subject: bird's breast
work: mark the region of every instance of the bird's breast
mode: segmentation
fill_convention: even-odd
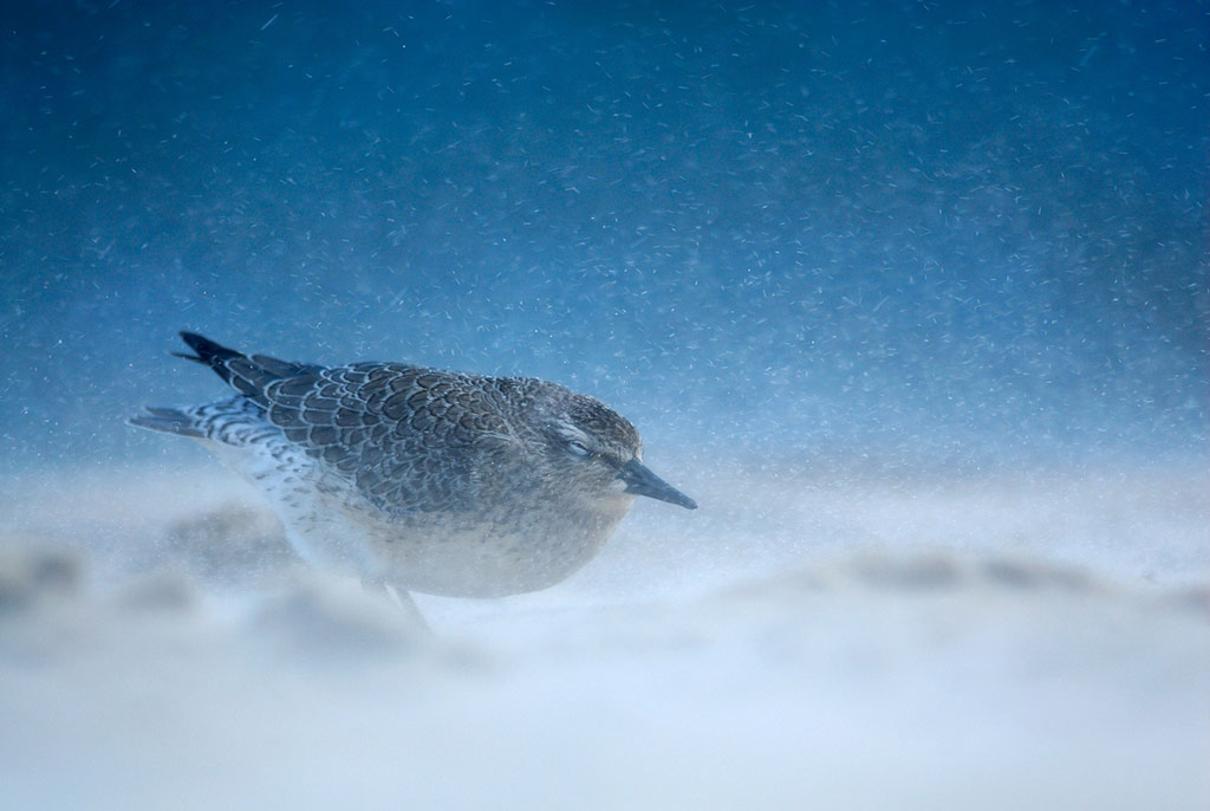
[[[601,505],[554,504],[523,509],[507,509],[476,514],[455,513],[415,516],[380,527],[374,534],[374,548],[383,566],[382,575],[401,588],[444,596],[493,597],[539,590],[561,582],[591,560],[609,538],[629,507],[629,500],[616,499]]]

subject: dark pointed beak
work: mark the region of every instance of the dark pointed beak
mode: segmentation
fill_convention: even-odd
[[[628,462],[619,469],[618,478],[627,484],[625,492],[648,497],[674,504],[693,510],[698,506],[696,502],[667,483],[636,459]]]

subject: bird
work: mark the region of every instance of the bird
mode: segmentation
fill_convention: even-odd
[[[415,609],[410,592],[456,597],[492,598],[540,590],[555,585],[586,565],[600,550],[639,495],[695,510],[698,504],[645,466],[640,436],[630,421],[597,399],[539,378],[485,376],[393,362],[361,362],[332,366],[287,361],[261,354],[247,355],[192,332],[179,333],[191,352],[172,355],[209,367],[234,391],[232,396],[189,408],[150,407],[127,421],[135,427],[196,439],[261,491],[284,526],[289,542],[306,563],[380,586]]]

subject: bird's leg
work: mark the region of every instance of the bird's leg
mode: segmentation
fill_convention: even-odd
[[[400,608],[414,625],[419,628],[431,633],[431,628],[413,599],[407,591],[401,591],[389,583],[383,583],[383,588],[389,596]]]
[[[381,590],[400,608],[408,622],[413,626],[426,632],[431,632],[431,628],[416,604],[408,592],[399,590],[395,586],[380,579],[362,578],[362,587],[369,591]]]

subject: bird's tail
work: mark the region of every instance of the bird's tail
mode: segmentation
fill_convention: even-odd
[[[198,424],[196,416],[181,410],[172,408],[146,407],[145,413],[134,416],[127,421],[130,425],[151,430],[196,438],[206,438],[206,435]]]
[[[173,356],[209,367],[222,379],[242,394],[257,400],[262,400],[264,388],[270,383],[278,379],[320,373],[324,367],[314,364],[285,361],[271,356],[256,354],[250,356],[222,345],[196,333],[184,331],[179,334],[183,340],[195,354],[172,352]]]

